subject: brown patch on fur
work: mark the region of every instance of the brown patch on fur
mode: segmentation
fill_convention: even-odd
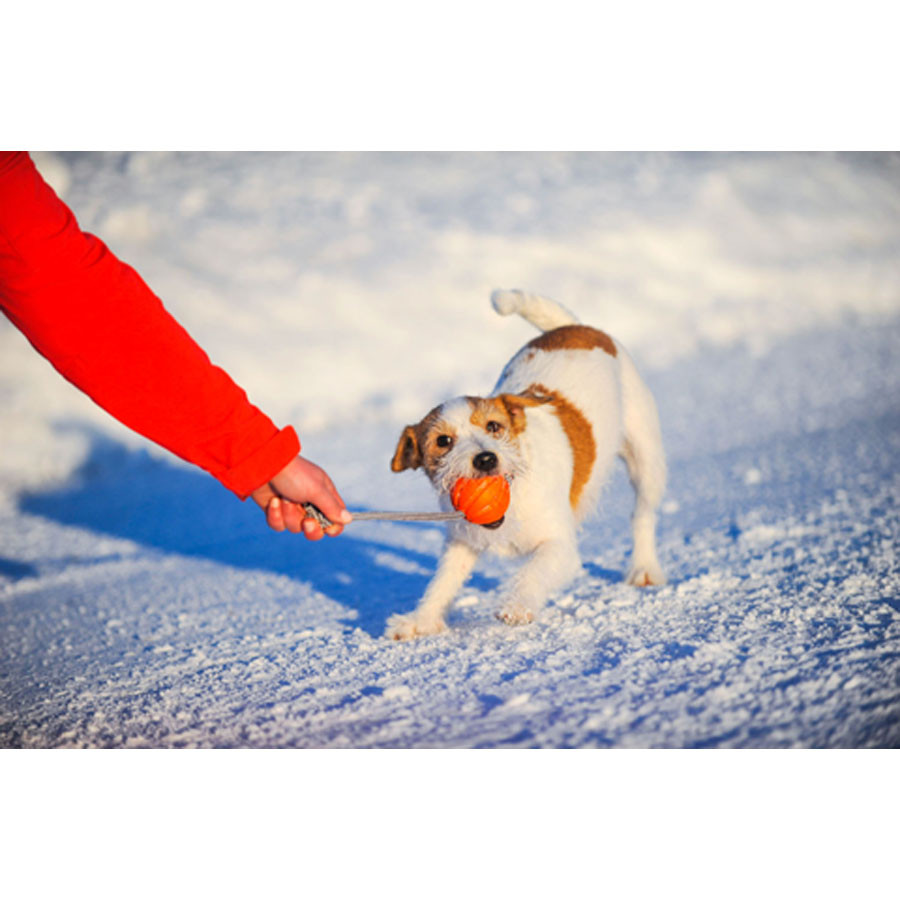
[[[466,397],[473,409],[470,419],[471,424],[486,429],[489,422],[498,422],[502,429],[491,436],[501,437],[505,434],[516,438],[524,431],[527,424],[524,412],[526,407],[538,405],[542,402],[527,396],[508,394],[503,394],[488,398]]]
[[[430,472],[434,469],[438,460],[444,451],[436,445],[437,436],[444,433],[453,435],[449,427],[443,430],[434,428],[440,420],[440,407],[435,407],[419,423],[405,427],[400,437],[391,464],[392,471],[399,472],[409,469],[416,469],[423,466]]]
[[[391,468],[393,472],[400,472],[410,468],[415,469],[421,465],[421,453],[415,426],[407,426],[401,434],[391,462]]]
[[[487,422],[499,422],[505,429],[510,427],[509,414],[505,407],[497,397],[465,397],[473,411],[468,420],[477,428],[487,428]]]
[[[510,430],[512,424],[509,413],[502,401],[495,397],[484,398],[476,397],[466,397],[472,409],[470,417],[470,422],[477,427],[486,429],[487,423],[491,421],[498,422],[506,430]]]
[[[498,399],[503,402],[509,413],[513,424],[513,434],[518,435],[525,430],[527,423],[525,413],[526,408],[543,405],[548,400],[521,394],[501,394]]]
[[[581,349],[588,350],[599,348],[613,357],[617,357],[617,349],[614,342],[610,336],[604,332],[589,326],[579,325],[567,325],[543,333],[529,342],[526,346],[532,348],[549,351],[564,349]]]
[[[522,396],[530,398],[537,403],[546,403],[551,405],[561,424],[572,448],[573,458],[573,471],[570,489],[570,505],[576,510],[582,492],[588,481],[596,458],[596,446],[591,425],[580,410],[558,392],[551,391],[541,384],[532,384]]]

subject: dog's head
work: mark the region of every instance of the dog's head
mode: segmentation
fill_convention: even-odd
[[[541,400],[526,396],[503,394],[492,398],[461,397],[447,402],[430,411],[419,423],[406,427],[400,437],[391,465],[393,472],[422,468],[438,492],[448,494],[459,477],[476,478],[489,475],[499,475],[512,478],[521,473],[523,464],[519,440],[526,427],[526,408],[540,404]]]

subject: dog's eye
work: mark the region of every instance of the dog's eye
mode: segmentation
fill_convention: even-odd
[[[492,433],[497,433],[502,432],[503,428],[502,424],[496,421],[492,420],[485,425],[487,432]]]
[[[437,437],[436,442],[437,446],[441,448],[448,448],[453,444],[453,439],[451,435],[442,434]]]

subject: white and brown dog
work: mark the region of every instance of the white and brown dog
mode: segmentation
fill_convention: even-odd
[[[445,612],[472,570],[480,553],[487,550],[506,556],[528,556],[524,564],[503,590],[504,601],[497,617],[509,624],[530,623],[552,593],[561,590],[581,569],[576,536],[577,527],[595,508],[616,456],[624,458],[637,498],[632,520],[634,548],[627,583],[640,586],[665,584],[665,578],[657,559],[655,540],[656,511],[665,488],[666,468],[655,401],[621,345],[602,331],[583,325],[561,305],[539,296],[517,291],[494,291],[491,302],[500,315],[519,314],[544,332],[523,347],[505,367],[491,397],[460,397],[441,404],[401,434],[391,466],[395,472],[422,467],[440,496],[442,507],[450,510],[450,491],[458,478],[500,474],[510,481],[511,500],[505,517],[484,527],[463,520],[450,523],[447,543],[435,575],[414,613],[390,617],[386,635],[401,640],[443,631]]]

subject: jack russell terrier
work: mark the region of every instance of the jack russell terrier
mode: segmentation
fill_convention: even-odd
[[[483,551],[528,558],[504,588],[498,619],[511,625],[531,623],[550,595],[566,586],[581,570],[576,534],[578,526],[596,509],[599,496],[617,455],[624,459],[637,499],[632,519],[633,555],[627,582],[635,586],[662,585],[666,580],[657,558],[655,538],[656,512],[665,489],[666,467],[655,401],[623,347],[604,332],[578,323],[577,318],[556,302],[514,289],[492,293],[491,302],[500,315],[517,313],[543,332],[523,347],[508,363],[490,397],[461,397],[444,402],[402,433],[391,464],[393,472],[423,468],[448,512],[452,487],[460,477],[504,476],[510,483],[510,503],[505,517],[485,526],[462,520],[452,522],[438,569],[414,612],[389,618],[386,635],[399,641],[443,631],[445,613]]]

